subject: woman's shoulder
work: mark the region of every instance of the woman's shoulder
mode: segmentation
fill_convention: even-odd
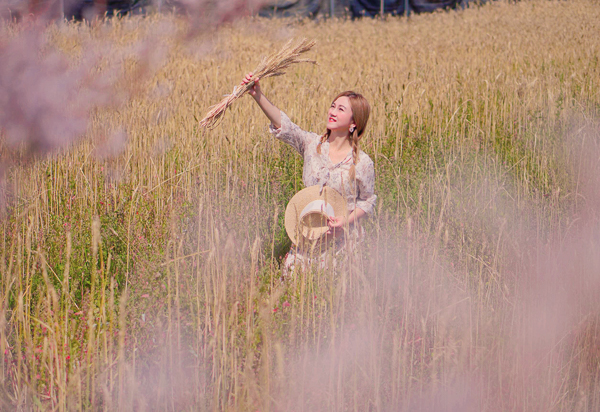
[[[307,134],[312,144],[318,145],[321,141],[321,139],[322,135],[311,131],[312,132],[307,132]]]
[[[368,167],[374,167],[374,163],[368,154],[361,150],[359,150],[359,154],[358,158],[359,162],[357,163],[364,163],[362,164]]]

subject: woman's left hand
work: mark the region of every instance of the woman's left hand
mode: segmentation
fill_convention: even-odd
[[[339,217],[332,217],[328,219],[328,223],[329,229],[327,233],[328,234],[334,234],[340,230],[347,224],[347,220],[345,217],[341,216]]]

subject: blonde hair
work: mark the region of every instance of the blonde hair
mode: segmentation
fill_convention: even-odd
[[[359,159],[359,150],[358,143],[366,127],[370,113],[370,106],[367,100],[361,94],[351,91],[344,91],[338,95],[333,99],[332,103],[341,97],[347,97],[349,100],[352,113],[353,122],[356,126],[351,134],[350,131],[348,138],[351,144],[353,153],[353,163],[350,169],[350,177],[353,181],[355,177],[355,166]],[[320,155],[321,152],[321,144],[326,141],[327,141],[331,133],[331,129],[327,129],[325,133],[321,137],[317,150]]]

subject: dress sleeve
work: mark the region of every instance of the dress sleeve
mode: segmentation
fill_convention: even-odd
[[[375,181],[375,174],[373,161],[367,156],[358,163],[355,168],[358,191],[356,202],[356,207],[360,208],[369,215],[373,215],[377,197],[374,193]]]
[[[303,130],[291,121],[287,115],[282,111],[280,111],[281,115],[281,128],[275,128],[271,123],[269,126],[269,130],[274,137],[281,141],[290,145],[298,151],[303,157],[306,148],[310,142],[312,135],[312,133]]]

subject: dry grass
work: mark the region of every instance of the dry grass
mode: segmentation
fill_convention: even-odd
[[[299,22],[248,19],[226,26],[189,48],[171,47],[167,62],[124,108],[95,112],[87,138],[71,150],[39,162],[9,168],[6,186],[12,209],[2,224],[0,295],[1,409],[210,410],[305,410],[600,411],[599,293],[599,187],[600,37],[600,6],[594,1],[547,2],[534,0],[511,4],[500,2],[466,10],[386,20]],[[348,257],[336,272],[305,273],[282,285],[277,260],[287,246],[282,220],[285,203],[301,186],[301,158],[266,133],[266,120],[251,100],[235,105],[216,130],[199,129],[197,117],[222,96],[223,86],[238,83],[248,67],[292,36],[315,38],[314,58],[320,66],[296,65],[286,76],[261,83],[265,94],[305,129],[322,131],[330,99],[341,90],[354,89],[368,97],[374,109],[363,147],[375,162],[379,200],[377,214],[366,224],[368,236],[357,255]],[[112,42],[116,55],[164,18],[113,20],[108,26],[48,28],[47,35],[76,62],[86,38]],[[119,156],[98,157],[98,147],[113,147],[110,130],[125,129],[128,143]],[[127,64],[126,73],[135,72],[135,63]]]

